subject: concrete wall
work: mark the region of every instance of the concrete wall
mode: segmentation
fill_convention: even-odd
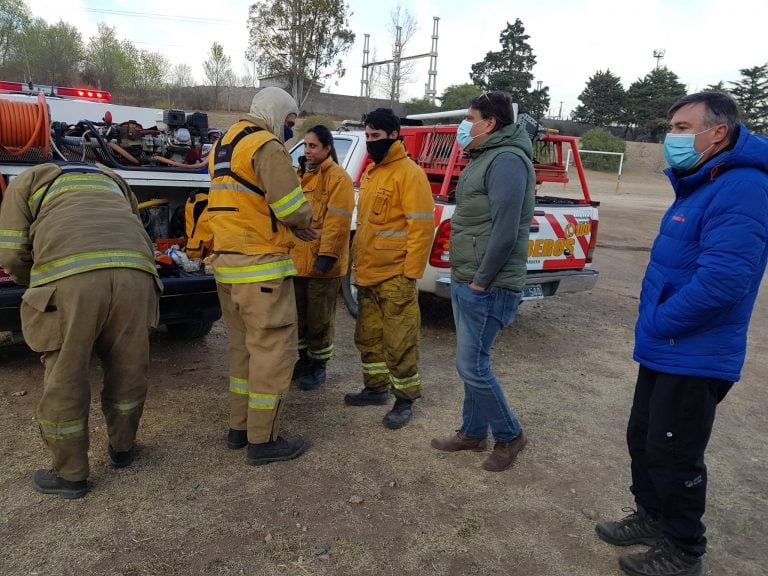
[[[302,115],[314,114],[331,116],[340,119],[360,120],[361,115],[379,107],[392,108],[398,115],[403,115],[406,107],[401,103],[392,103],[388,100],[316,92],[312,92],[304,105]],[[258,90],[254,88],[221,88],[218,97],[218,104],[214,105],[214,91],[212,87],[202,86],[177,90],[171,95],[175,108],[188,109],[235,111],[248,111],[253,97]]]

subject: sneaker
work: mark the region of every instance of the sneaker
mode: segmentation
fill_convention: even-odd
[[[665,538],[661,538],[654,546],[644,553],[619,556],[619,565],[624,572],[631,576],[701,576],[703,572],[703,564],[702,557],[693,556],[685,553]]]
[[[309,445],[300,437],[288,439],[278,437],[276,441],[256,444],[248,444],[246,461],[250,465],[262,465],[277,461],[282,461],[296,458],[305,452]]]
[[[617,521],[600,522],[596,525],[595,529],[599,538],[613,545],[622,546],[641,544],[652,546],[658,542],[662,535],[658,522],[649,516],[641,506],[637,511],[631,508],[622,509],[632,513],[622,519]]]
[[[318,389],[326,380],[326,363],[321,361],[313,360],[309,360],[309,364],[308,367],[301,376],[296,379],[295,381],[300,389],[305,391]]]
[[[247,434],[247,430],[238,430],[230,428],[228,434],[227,441],[227,445],[229,449],[235,450],[243,448],[248,445]]]
[[[523,430],[517,437],[510,441],[496,441],[492,452],[485,460],[482,464],[483,469],[496,472],[503,471],[511,467],[520,451],[524,448],[527,443],[527,437]]]
[[[487,442],[486,438],[471,438],[466,436],[458,429],[455,435],[447,438],[431,440],[431,446],[438,450],[448,452],[454,452],[468,450],[479,452],[485,451],[487,446]]]
[[[132,449],[127,451],[115,451],[111,445],[108,445],[108,452],[111,462],[112,467],[116,469],[127,467],[134,461],[134,452]]]
[[[54,470],[46,470],[42,469],[36,471],[33,477],[33,488],[38,492],[45,494],[55,494],[67,499],[76,499],[85,496],[88,491],[87,480],[74,481],[70,481],[60,478]]]
[[[384,405],[388,403],[388,398],[389,394],[388,390],[378,391],[368,388],[364,388],[363,390],[357,393],[351,393],[345,394],[344,399],[345,404],[353,406]]]
[[[411,421],[413,414],[413,401],[407,399],[397,398],[391,410],[383,417],[383,425],[390,429],[398,429],[403,427]]]

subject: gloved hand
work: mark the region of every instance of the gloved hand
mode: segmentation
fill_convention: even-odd
[[[309,228],[305,228],[303,229],[294,229],[293,231],[296,236],[300,239],[307,242],[311,241],[319,237],[319,231]]]
[[[321,273],[326,273],[332,268],[335,263],[337,259],[335,257],[326,255],[319,255],[315,260],[313,267],[316,270]]]

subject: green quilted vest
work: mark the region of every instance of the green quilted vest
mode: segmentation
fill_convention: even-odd
[[[532,163],[532,145],[527,133],[517,125],[508,125],[492,135],[475,149],[470,152],[471,160],[460,176],[456,191],[456,208],[451,223],[451,239],[450,254],[453,279],[470,283],[484,256],[491,232],[491,209],[485,185],[485,176],[491,164],[498,154],[505,152],[515,153],[523,160],[528,169],[527,184],[520,217],[516,244],[491,285],[518,291],[522,290],[526,278],[529,229],[534,209],[535,174]]]

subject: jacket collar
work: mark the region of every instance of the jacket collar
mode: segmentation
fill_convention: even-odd
[[[381,166],[400,160],[407,157],[407,152],[404,143],[400,140],[396,140],[391,146],[386,155],[383,161],[379,164],[374,164],[374,169]]]

